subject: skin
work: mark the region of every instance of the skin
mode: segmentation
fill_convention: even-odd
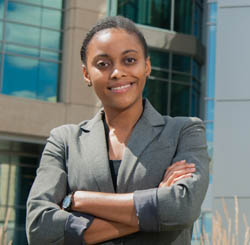
[[[151,66],[149,58],[145,58],[142,46],[135,34],[127,33],[125,30],[112,28],[100,31],[93,37],[88,46],[87,53],[87,60],[86,65],[83,65],[83,74],[86,82],[91,83],[96,94],[102,102],[104,108],[106,121],[110,130],[109,135],[109,155],[110,159],[121,160],[130,135],[143,110],[142,99],[142,94],[147,77],[151,71]],[[84,233],[84,239],[87,244],[93,244],[120,237],[139,231],[138,220],[133,200],[133,193],[120,194],[114,193],[106,193],[83,191],[76,191],[73,196],[72,210],[91,214],[96,217],[90,226]],[[166,171],[160,183],[159,188],[165,188],[170,186],[180,179],[191,177],[193,172],[195,172],[195,165],[186,163],[185,160],[172,164]]]

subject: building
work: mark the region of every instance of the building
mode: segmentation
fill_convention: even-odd
[[[214,99],[214,155],[213,159],[214,163],[213,172],[213,210],[219,212],[222,218],[224,229],[229,229],[231,222],[231,240],[235,240],[236,244],[249,244],[249,233],[250,214],[248,209],[250,204],[250,194],[248,186],[249,160],[250,117],[249,111],[250,105],[250,80],[249,59],[250,51],[249,47],[250,39],[250,32],[248,25],[250,18],[250,2],[246,0],[239,0],[235,1],[229,0],[219,0],[213,5],[217,5],[216,23],[217,27],[216,42],[216,61],[215,82],[214,90],[215,94]]]
[[[234,207],[234,195],[239,196],[239,203],[246,215],[249,201],[249,192],[245,183],[248,171],[247,159],[247,138],[250,138],[249,131],[243,130],[250,127],[247,107],[249,103],[249,75],[248,62],[249,50],[248,46],[250,35],[248,29],[250,4],[248,0],[206,0],[77,0],[0,0],[0,156],[0,228],[8,221],[6,236],[2,236],[0,244],[12,240],[15,245],[27,244],[24,227],[25,219],[25,205],[28,193],[33,181],[43,147],[51,129],[62,124],[79,122],[92,117],[101,105],[91,89],[87,88],[82,77],[80,54],[81,42],[88,29],[99,19],[108,15],[123,15],[134,20],[147,39],[152,65],[152,72],[145,89],[144,94],[161,113],[173,115],[198,116],[205,120],[207,131],[207,138],[211,159],[215,163],[213,175],[214,189],[210,189],[203,207],[203,212],[195,228],[193,244],[200,244],[201,237],[211,239],[211,210],[219,210],[223,216],[221,197],[224,197],[230,210]],[[240,162],[241,176],[236,172],[236,162]],[[229,189],[228,182],[233,184]]]

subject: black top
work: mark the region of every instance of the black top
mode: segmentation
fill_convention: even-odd
[[[109,159],[109,163],[112,179],[115,192],[116,192],[117,186],[117,179],[119,168],[120,168],[121,160],[111,160]],[[109,129],[105,119],[105,115],[103,113],[103,120],[105,132],[105,135],[107,148],[108,154],[109,152]],[[109,153],[108,156],[109,157]]]

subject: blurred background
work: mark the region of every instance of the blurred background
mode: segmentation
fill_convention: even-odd
[[[250,0],[244,0],[66,0],[0,0],[0,245],[12,244],[21,245],[27,244],[25,229],[26,200],[38,167],[40,156],[50,131],[54,127],[68,123],[78,123],[83,120],[91,118],[102,106],[91,89],[86,88],[82,76],[80,54],[81,43],[88,29],[103,17],[113,15],[122,15],[133,20],[144,34],[148,44],[152,65],[152,72],[145,87],[144,94],[160,113],[175,116],[196,116],[202,118],[205,122],[208,147],[210,158],[210,184],[208,193],[203,205],[201,215],[195,225],[192,244],[221,244],[219,242],[231,242],[226,244],[249,244],[250,229],[247,225],[250,221],[250,214],[248,210],[250,206],[249,176],[250,168],[249,154],[250,148],[250,31]]]

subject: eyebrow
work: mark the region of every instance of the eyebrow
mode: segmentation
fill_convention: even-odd
[[[130,50],[126,50],[122,52],[122,55],[126,54],[131,52],[138,53],[138,51],[133,49],[128,49]],[[95,58],[101,57],[105,58],[110,57],[109,55],[105,53],[100,53],[102,54],[98,54]]]

